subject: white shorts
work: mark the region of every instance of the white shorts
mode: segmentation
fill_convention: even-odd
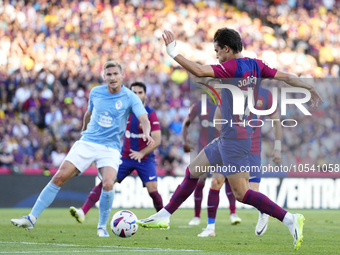
[[[90,142],[80,140],[80,141],[75,142],[65,159],[70,162],[81,172],[80,175],[94,162],[96,162],[97,168],[105,167],[108,166],[113,168],[118,172],[120,161],[121,156],[119,151],[115,149],[102,145]]]

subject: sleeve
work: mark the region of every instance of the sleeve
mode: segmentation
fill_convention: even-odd
[[[151,132],[154,131],[161,130],[160,124],[158,118],[156,114],[156,112],[152,112],[151,114],[150,112],[149,119],[151,127]]]
[[[93,110],[93,98],[94,90],[92,89],[89,96],[88,107],[88,111],[92,112]]]
[[[234,59],[232,59],[227,61],[222,63],[223,64],[211,65],[212,69],[213,67],[215,78],[233,78],[237,70],[237,65],[238,67],[237,61]]]
[[[261,72],[261,78],[267,78],[271,79],[274,78],[277,72],[277,69],[269,67],[268,65],[261,60],[256,59],[257,62],[260,68]]]
[[[268,110],[272,107],[273,101],[272,95],[271,91],[268,91],[267,100],[267,105],[266,110]],[[274,115],[277,111],[277,109],[275,109],[275,111],[271,114],[268,116]]]
[[[131,108],[132,112],[134,113],[137,118],[141,115],[146,114],[148,114],[143,105],[141,100],[137,95],[132,92],[131,94],[130,92],[130,96]]]
[[[189,118],[191,122],[193,121],[198,114],[199,110],[199,108],[200,108],[198,103],[195,103],[191,110],[189,114]]]

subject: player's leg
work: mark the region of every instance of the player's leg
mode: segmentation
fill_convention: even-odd
[[[106,230],[107,221],[108,221],[112,207],[114,195],[113,184],[117,173],[115,168],[108,166],[103,167],[98,169],[102,177],[102,191],[99,200],[99,220],[97,230],[97,235],[101,237],[107,237],[109,236]]]
[[[262,212],[272,216],[283,222],[288,228],[294,239],[294,249],[298,250],[301,245],[303,236],[302,234],[304,217],[300,214],[296,214],[294,215],[286,211],[272,201],[266,196],[256,191],[251,190],[249,186],[249,172],[239,172],[242,171],[247,171],[246,167],[249,167],[249,154],[251,142],[250,139],[245,139],[233,142],[232,140],[224,140],[219,143],[219,150],[224,152],[223,155],[223,165],[226,166],[230,165],[235,167],[237,173],[231,173],[234,171],[230,171],[226,173],[228,180],[236,199],[241,202],[253,206]]]
[[[115,149],[109,148],[105,146],[98,146],[98,156],[96,160],[98,171],[102,181],[102,191],[99,200],[99,220],[97,230],[97,235],[100,237],[108,237],[109,235],[106,229],[107,222],[109,218],[111,211],[113,202],[114,194],[113,186],[116,179],[117,173],[117,169],[119,169],[120,158],[121,156],[119,151]]]
[[[78,141],[74,144],[69,153],[59,168],[56,174],[52,177],[51,181],[47,184],[40,194],[32,209],[30,214],[20,219],[12,219],[11,223],[19,227],[22,227],[28,230],[33,229],[35,223],[37,219],[40,215],[54,200],[62,185],[64,185],[69,179],[78,174],[86,170],[93,161],[93,157],[91,157],[91,152],[93,155],[93,151],[85,144]]]
[[[28,230],[33,229],[35,223],[37,219],[40,215],[54,200],[62,185],[66,183],[69,179],[79,173],[73,164],[68,161],[64,161],[60,167],[58,171],[53,177],[52,179],[45,187],[41,192],[32,209],[29,215],[24,217],[20,219],[11,219],[11,223],[19,227],[22,227]]]
[[[182,182],[177,188],[171,198],[169,203],[161,210],[157,214],[153,215],[148,218],[137,221],[137,224],[143,227],[150,228],[168,228],[169,224],[170,217],[189,196],[191,195],[195,188],[199,177],[206,172],[208,167],[212,163],[208,161],[207,152],[210,156],[211,154],[215,157],[218,156],[219,158],[217,162],[221,161],[220,155],[212,152],[207,148],[215,146],[213,141],[200,152],[195,158],[191,164],[187,167],[186,171],[185,176]]]
[[[266,196],[259,192],[250,189],[249,184],[247,178],[242,175],[245,173],[237,173],[232,176],[228,176],[228,180],[235,196],[237,200],[243,203],[251,205],[258,209],[258,210],[271,216],[276,218],[285,224],[288,228],[294,239],[294,249],[298,250],[301,246],[303,235],[303,226],[304,216],[300,214],[292,214],[286,211],[272,201]]]
[[[102,182],[101,182],[96,186],[95,186],[89,194],[86,201],[85,202],[82,207],[83,208],[76,208],[73,206],[70,207],[70,213],[77,221],[77,222],[81,223],[85,221],[85,216],[87,213],[95,204],[99,199],[101,194],[102,188]]]
[[[203,189],[205,185],[205,182],[207,177],[207,173],[204,174],[200,176],[195,189],[194,194],[195,205],[194,210],[195,214],[193,219],[189,222],[189,225],[199,225],[200,223],[201,204],[202,203],[203,195]]]
[[[152,198],[154,207],[158,213],[163,207],[163,203],[162,198],[159,193],[157,189],[157,180],[158,176],[157,175],[156,164],[154,159],[150,159],[148,160],[142,160],[140,164],[138,162],[134,160],[134,161],[138,163],[134,163],[136,169],[141,180],[142,180],[143,184],[147,189],[150,197]]]
[[[260,211],[259,212],[259,216],[257,224],[255,228],[255,235],[259,236],[263,235],[266,231],[268,226],[269,219],[269,215]],[[259,190],[259,186],[260,182],[254,182],[258,180],[256,180],[252,179],[249,181],[250,189],[258,192]]]
[[[236,199],[233,193],[229,184],[228,180],[226,178],[225,183],[225,191],[229,201],[230,217],[231,224],[234,225],[241,223],[242,219],[236,214]]]
[[[162,198],[159,193],[157,189],[157,181],[150,181],[144,184],[147,189],[150,197],[152,198],[154,207],[158,213],[163,207],[163,203]]]
[[[208,220],[207,227],[203,232],[198,235],[198,237],[204,237],[215,236],[215,222],[217,211],[217,210],[219,203],[219,194],[220,190],[222,187],[225,180],[225,177],[220,173],[215,173],[214,171],[210,191],[209,191],[207,208],[208,214]]]
[[[262,175],[261,162],[261,156],[258,154],[249,154],[248,156],[249,160],[249,164],[251,168],[249,180],[249,183],[250,189],[258,192],[259,191],[259,187],[261,180]],[[259,216],[257,224],[255,228],[255,235],[259,236],[262,235],[266,232],[268,225],[269,219],[269,215],[260,211],[259,212]]]

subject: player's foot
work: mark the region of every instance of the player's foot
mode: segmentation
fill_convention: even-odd
[[[294,214],[294,227],[292,235],[293,235],[294,241],[293,245],[294,249],[294,250],[298,250],[300,248],[303,241],[303,227],[305,218],[304,217],[302,214]]]
[[[97,229],[97,235],[100,237],[109,237],[109,235],[106,229],[105,229],[101,227],[100,227],[98,228]]]
[[[232,225],[236,225],[240,223],[241,223],[242,219],[238,217],[239,216],[235,213],[231,214],[230,215],[230,220]]]
[[[72,206],[70,208],[70,213],[79,223],[83,223],[85,220],[85,215],[82,209],[83,208],[80,208],[78,209]]]
[[[200,223],[200,218],[199,217],[195,217],[187,224],[190,225],[199,225]]]
[[[160,217],[156,214],[153,215],[146,219],[142,219],[137,221],[136,223],[140,226],[146,228],[162,228],[166,229],[169,227],[170,217]]]
[[[268,224],[269,219],[269,215],[268,215],[264,213],[259,213],[259,218],[257,224],[255,228],[255,235],[260,236],[264,234],[266,232]]]
[[[214,230],[215,229],[205,228],[202,233],[198,234],[198,237],[206,237],[215,236],[215,234]]]
[[[34,228],[34,224],[31,219],[30,216],[23,216],[22,218],[18,219],[13,219],[12,218],[11,223],[14,225],[18,227],[21,227],[26,229],[27,230],[32,230]]]

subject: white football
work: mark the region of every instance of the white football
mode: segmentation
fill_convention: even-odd
[[[125,238],[130,237],[136,233],[138,229],[138,225],[136,224],[137,218],[135,214],[130,211],[126,210],[124,210],[117,212],[112,218],[110,225],[113,233],[117,236]]]

